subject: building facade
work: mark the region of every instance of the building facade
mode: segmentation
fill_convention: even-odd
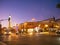
[[[54,17],[52,18],[50,18],[45,20],[33,22],[27,22],[19,24],[19,30],[20,30],[24,29],[22,30],[34,29],[37,27],[38,27],[42,30],[44,31],[47,30],[47,31],[52,30],[56,30],[60,29],[60,20],[59,19],[55,19]]]

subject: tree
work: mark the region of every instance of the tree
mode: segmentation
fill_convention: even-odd
[[[60,8],[60,3],[56,5],[56,8]]]

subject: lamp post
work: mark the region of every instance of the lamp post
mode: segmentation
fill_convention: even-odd
[[[10,29],[11,25],[11,16],[9,16],[8,21],[9,25],[8,25]]]

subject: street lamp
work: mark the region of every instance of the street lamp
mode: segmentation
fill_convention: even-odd
[[[10,21],[11,17],[12,16],[9,16],[8,21]]]
[[[9,29],[11,26],[11,21],[10,23],[11,19],[11,17],[10,15],[8,19],[9,25]]]

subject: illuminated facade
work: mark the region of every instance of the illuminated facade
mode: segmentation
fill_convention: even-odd
[[[58,30],[60,26],[60,20],[56,19],[53,17],[54,18],[50,18],[42,21],[30,22],[26,22],[19,25],[19,30],[24,29],[28,30],[29,29],[34,29],[35,27],[39,27],[43,30]]]

